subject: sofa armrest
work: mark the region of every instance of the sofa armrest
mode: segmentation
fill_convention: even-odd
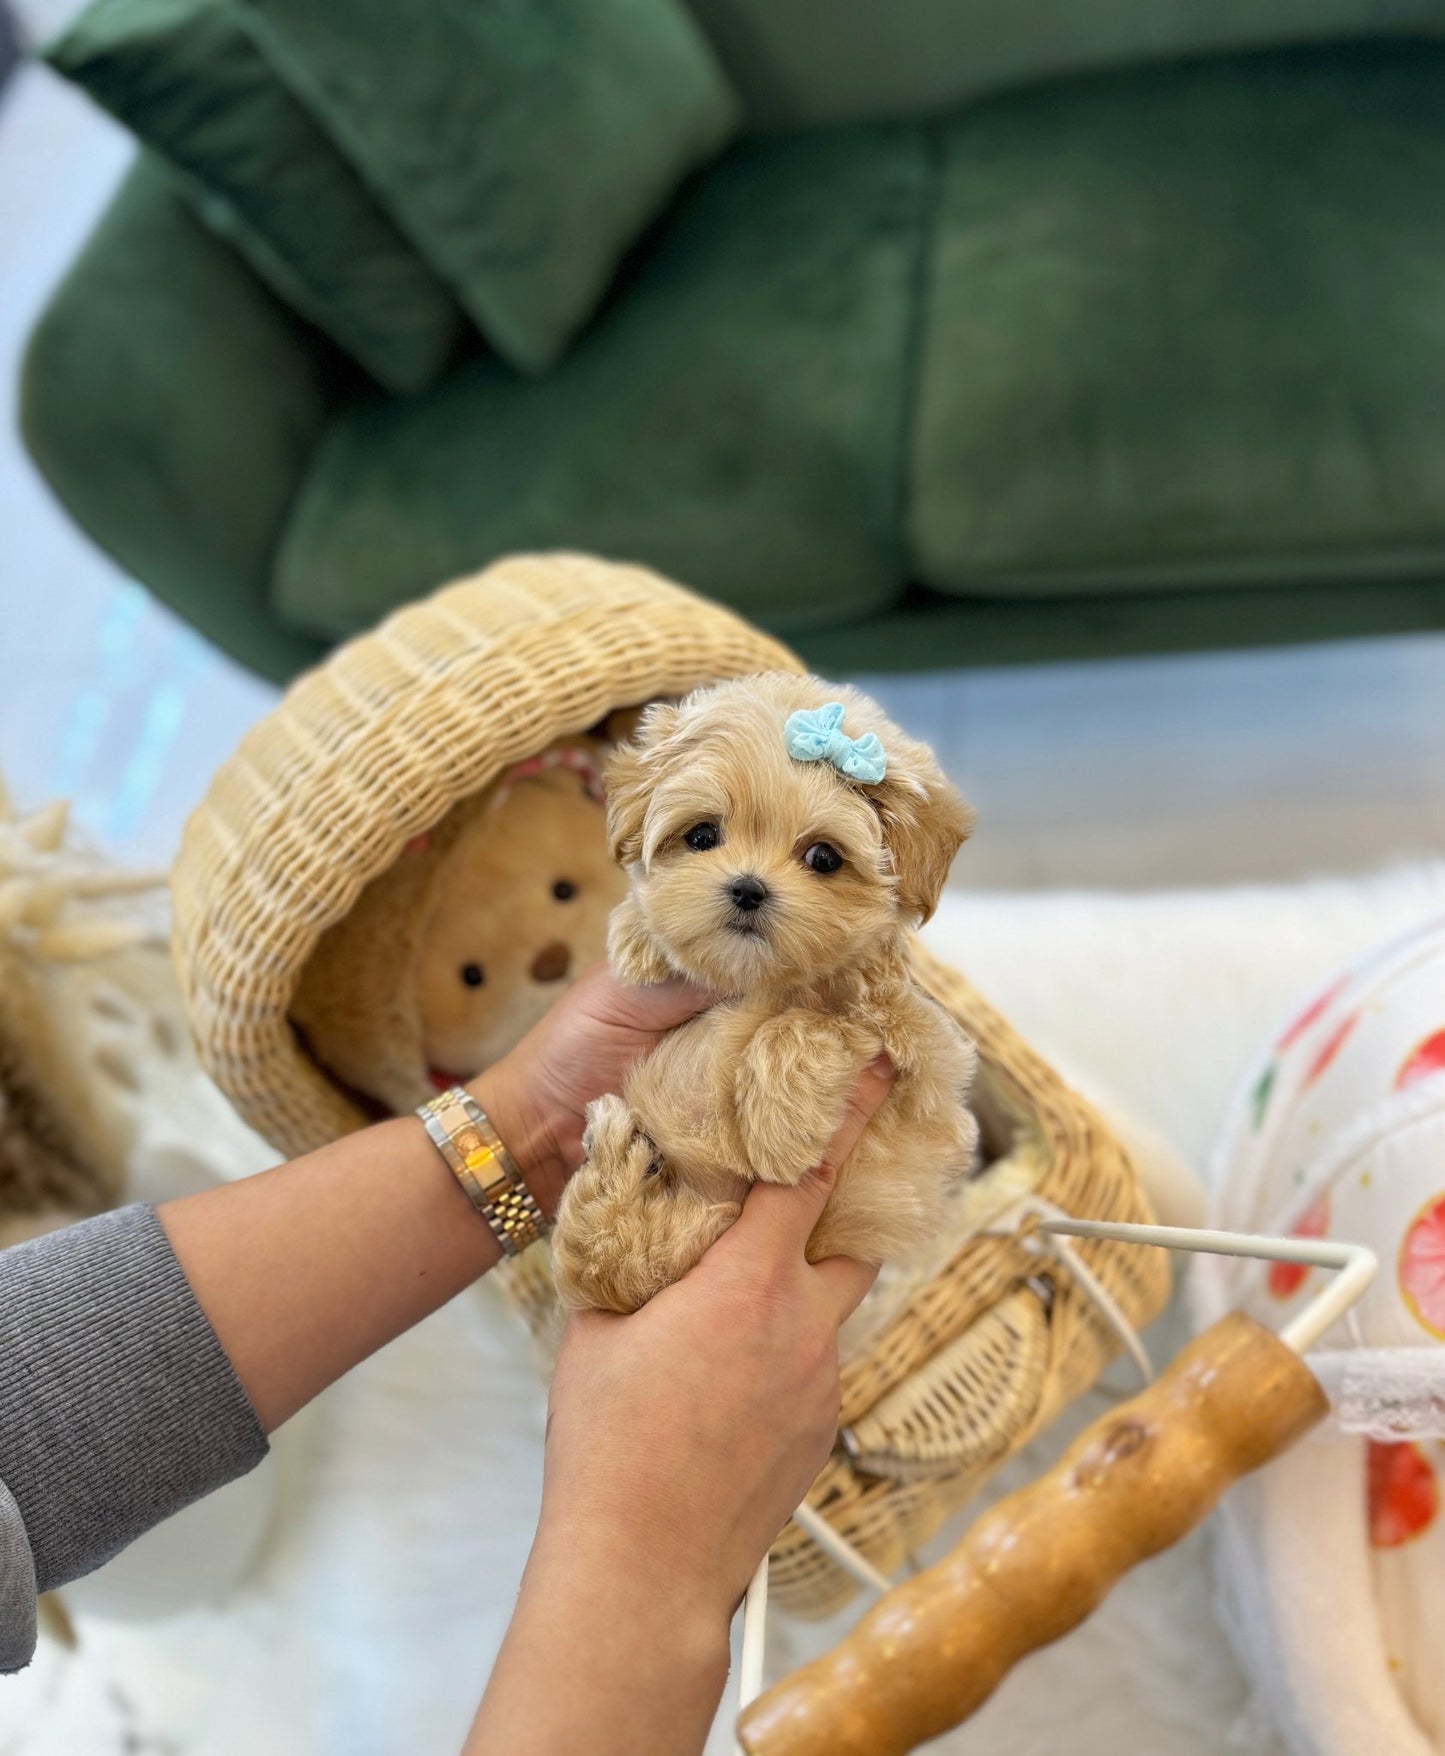
[[[55,493],[87,533],[157,596],[238,661],[276,680],[288,678],[321,655],[323,644],[282,624],[270,603],[271,560],[320,434],[349,387],[345,369],[321,338],[289,314],[230,249],[191,214],[160,167],[143,156],[136,162],[90,240],[54,294],[30,339],[21,374],[20,419],[25,443]]]

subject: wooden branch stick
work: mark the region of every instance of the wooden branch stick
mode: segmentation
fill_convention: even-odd
[[[1084,1619],[1128,1568],[1172,1545],[1207,1515],[1229,1484],[1283,1451],[1323,1416],[1328,1404],[1313,1374],[1286,1344],[1252,1320],[1235,1312],[1191,1343],[1152,1386],[1085,1429],[1046,1476],[1005,1499],[977,1520],[949,1557],[889,1593],[835,1649],[760,1696],[739,1720],[739,1739],[748,1756],[900,1756],[968,1718],[1024,1655],[1061,1637]]]

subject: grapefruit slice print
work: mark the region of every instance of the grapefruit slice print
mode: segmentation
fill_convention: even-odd
[[[1348,977],[1342,976],[1311,1001],[1294,1019],[1277,1041],[1276,1053],[1283,1053],[1317,1021],[1344,986]]]
[[[1441,1029],[1428,1036],[1415,1046],[1401,1064],[1394,1079],[1394,1089],[1400,1090],[1423,1078],[1445,1071],[1445,1029]]]
[[[1434,1337],[1445,1339],[1445,1193],[1432,1196],[1419,1211],[1406,1230],[1397,1259],[1397,1277],[1403,1300],[1414,1318]]]
[[[1386,1444],[1371,1440],[1367,1447],[1367,1502],[1369,1541],[1374,1548],[1398,1548],[1419,1536],[1433,1523],[1439,1507],[1439,1490],[1433,1470],[1419,1446],[1411,1442]]]
[[[1330,1032],[1309,1066],[1302,1083],[1302,1089],[1317,1080],[1337,1056],[1358,1020],[1358,1013],[1351,1013],[1339,1022]]]
[[[1267,1287],[1271,1295],[1280,1300],[1290,1299],[1297,1293],[1310,1273],[1309,1265],[1289,1262],[1275,1262],[1268,1268]],[[1298,1238],[1322,1238],[1327,1235],[1329,1220],[1329,1203],[1327,1194],[1322,1194],[1299,1218],[1289,1235]]]

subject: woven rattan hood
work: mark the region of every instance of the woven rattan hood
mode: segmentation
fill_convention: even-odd
[[[351,910],[365,886],[398,858],[409,839],[436,825],[454,805],[484,789],[502,770],[539,752],[554,739],[582,732],[615,710],[759,670],[801,668],[786,648],[727,611],[640,567],[567,553],[511,557],[394,614],[373,632],[351,641],[295,684],[222,767],[186,828],[172,876],[174,955],[199,1058],[248,1123],[286,1155],[308,1151],[372,1119],[308,1054],[287,1015],[302,972],[324,931]]]

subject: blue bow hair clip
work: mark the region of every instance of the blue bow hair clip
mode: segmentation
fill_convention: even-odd
[[[815,710],[799,710],[790,715],[784,726],[784,740],[789,755],[800,762],[827,761],[846,777],[865,784],[878,784],[886,774],[886,755],[879,738],[871,732],[855,740],[841,731],[844,705],[835,701]]]

